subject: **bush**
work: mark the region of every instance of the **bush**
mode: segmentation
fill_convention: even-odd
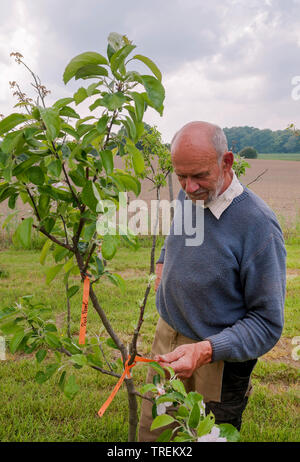
[[[239,152],[239,156],[246,158],[257,158],[258,154],[255,148],[251,147],[245,147]]]

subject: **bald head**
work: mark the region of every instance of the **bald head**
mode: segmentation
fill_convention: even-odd
[[[222,157],[224,153],[228,151],[227,139],[222,129],[217,125],[202,121],[193,121],[195,122],[190,122],[182,127],[174,136],[171,143],[171,153],[173,156],[175,145],[179,143],[187,143],[191,145],[210,145],[211,149],[210,150],[211,154],[215,153],[219,162],[221,162]]]
[[[201,200],[207,203],[213,200],[227,188],[231,181],[233,176],[231,168],[234,160],[232,152],[228,152],[227,142],[225,135],[221,128],[211,123],[198,121],[188,123],[177,132],[172,141],[171,146],[171,153],[173,166],[182,187],[185,191],[192,201]]]

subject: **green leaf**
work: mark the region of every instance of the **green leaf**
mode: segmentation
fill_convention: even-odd
[[[151,103],[156,110],[161,113],[161,108],[164,101],[165,96],[165,92],[164,88],[160,82],[159,80],[158,80],[154,77],[146,75],[142,75],[144,76],[141,76],[143,84],[147,93],[147,95]]]
[[[28,218],[23,220],[18,226],[14,234],[14,239],[22,246],[28,249],[30,247],[31,243],[31,232],[32,230],[33,218],[31,217]]]
[[[189,412],[187,408],[183,405],[179,407],[177,411],[177,415],[185,418],[189,416]]]
[[[157,439],[156,442],[169,442],[172,436],[173,430],[171,429],[165,429],[160,435]]]
[[[212,419],[208,416],[206,416],[199,424],[197,428],[197,433],[198,437],[200,437],[210,433],[214,425],[214,419]]]
[[[104,67],[96,65],[97,64],[90,64],[80,68],[76,73],[75,76],[75,80],[89,78],[93,78],[99,76],[108,76],[108,71]]]
[[[201,401],[203,400],[203,396],[200,394],[196,392],[189,392],[185,400],[185,402],[190,408],[194,407],[192,406],[199,401]]]
[[[73,285],[75,286],[72,286],[68,289],[67,293],[67,297],[70,298],[74,296],[78,291],[80,288],[79,286]]]
[[[10,341],[10,350],[13,355],[17,350],[26,334],[25,335],[24,329],[20,329],[22,330],[17,331],[14,335]]]
[[[185,396],[187,396],[187,394],[185,390],[185,388],[183,384],[180,380],[176,379],[174,380],[172,380],[171,385],[173,389],[182,394]]]
[[[140,392],[142,394],[148,393],[149,392],[156,393],[157,391],[157,390],[154,384],[150,383],[148,383],[141,387]]]
[[[19,131],[12,132],[7,134],[2,142],[1,146],[1,150],[5,153],[11,153],[15,148],[17,152],[21,149],[24,144],[25,140],[23,134],[23,132],[18,130]]]
[[[0,311],[0,322],[3,318],[4,319],[8,317],[15,313],[17,310],[13,307],[5,307],[4,309]]]
[[[63,390],[66,397],[71,400],[75,397],[78,392],[79,392],[80,388],[76,383],[76,380],[74,375],[71,375],[65,383],[64,388],[64,390]]]
[[[81,199],[83,203],[89,207],[92,211],[96,212],[96,208],[98,203],[98,201],[95,196],[93,186],[92,180],[88,180],[82,190],[81,195]]]
[[[188,422],[188,426],[191,428],[197,428],[198,425],[200,420],[200,408],[198,402],[194,404],[189,416]]]
[[[63,76],[63,80],[65,84],[73,77],[75,76],[79,69],[92,64],[108,64],[107,59],[98,53],[94,52],[87,52],[80,54],[73,58],[69,63],[65,69]]]
[[[144,63],[153,73],[158,80],[161,81],[162,77],[162,75],[160,71],[156,65],[152,60],[145,56],[138,54],[134,56],[133,56],[132,60],[136,59]]]
[[[50,196],[46,194],[41,194],[39,198],[38,207],[39,214],[41,218],[44,218],[48,213],[50,209]]]
[[[151,426],[150,431],[166,426],[174,422],[175,420],[172,416],[165,414],[164,414],[156,417],[153,421]]]
[[[81,354],[76,354],[71,356],[70,359],[71,361],[78,365],[83,366],[87,364],[87,359],[85,355]]]
[[[165,372],[164,370],[158,363],[154,362],[150,362],[149,365],[151,367],[161,376],[164,378],[165,378]]]
[[[21,123],[28,119],[28,117],[23,114],[15,113],[13,113],[8,116],[0,121],[0,136],[1,136]]]
[[[141,94],[140,94],[136,92],[132,92],[131,95],[133,97],[135,105],[135,111],[136,117],[138,122],[142,121],[145,109],[145,103],[144,99]]]
[[[58,385],[62,392],[64,389],[65,380],[66,376],[66,371],[63,371],[61,375],[59,380]]]
[[[33,184],[38,185],[43,185],[45,181],[45,177],[43,172],[41,168],[38,166],[33,166],[29,168],[26,173],[27,173],[29,179]]]
[[[125,59],[131,52],[137,46],[133,45],[125,45],[115,53],[114,54],[111,58],[110,63],[111,61],[111,69],[114,75],[115,73],[117,77],[117,78],[120,77],[116,73],[118,69],[124,76],[125,72],[124,61]]]
[[[76,104],[77,105],[87,98],[88,96],[86,89],[82,87],[81,86],[73,96]]]
[[[127,152],[129,152],[132,156],[132,160],[134,169],[136,174],[138,175],[142,173],[143,173],[145,167],[144,162],[143,154],[141,152],[134,144],[131,140],[127,139],[126,146]]]
[[[78,166],[76,170],[73,170],[69,172],[69,176],[70,176],[73,182],[76,186],[83,187],[85,186],[87,180],[82,171],[79,166]]]
[[[228,442],[238,442],[240,439],[240,434],[238,430],[233,426],[231,424],[225,423],[226,424],[222,424],[218,425],[220,430],[220,437],[224,437],[226,438]]]
[[[112,94],[109,93],[105,94],[101,100],[101,105],[106,107],[111,111],[113,111],[117,109],[120,109],[126,101],[126,96],[121,92],[117,92]]]
[[[58,110],[53,108],[45,108],[39,107],[39,112],[40,110],[41,117],[46,127],[48,136],[49,136],[51,142],[52,141],[58,137],[60,131],[61,125],[61,121],[58,114]]]
[[[57,328],[56,328],[55,324],[51,323],[47,323],[45,326],[45,331],[50,332],[57,332]]]
[[[73,102],[74,100],[74,99],[70,97],[66,97],[58,100],[53,104],[53,106],[55,109],[59,109]]]
[[[48,379],[47,375],[42,371],[38,371],[35,377],[36,382],[40,384],[40,385],[46,382]]]
[[[52,280],[56,277],[59,272],[60,272],[64,265],[62,264],[60,264],[49,268],[45,271],[46,277],[46,283],[49,284],[50,284]]]
[[[126,286],[124,279],[119,275],[115,273],[108,273],[106,274],[110,281],[115,285],[120,288],[123,293],[125,292]]]
[[[103,165],[106,171],[107,175],[110,175],[113,171],[114,166],[113,157],[112,151],[106,149],[106,150],[101,151],[100,154]]]
[[[28,159],[27,159],[23,162],[22,162],[15,167],[14,166],[13,172],[12,172],[14,176],[17,176],[21,174],[28,168],[32,166],[39,158],[38,156],[33,155]]]
[[[51,161],[47,168],[50,174],[54,176],[55,177],[59,178],[62,170],[62,165],[60,160],[56,159],[56,160]]]
[[[115,237],[108,234],[104,234],[106,235],[103,238],[103,240],[101,250],[103,257],[106,260],[111,260],[114,256],[117,250],[116,241],[114,238]]]
[[[45,358],[47,354],[47,351],[43,349],[42,349],[38,351],[35,356],[36,356],[36,359],[38,363],[41,363]]]
[[[116,349],[118,349],[117,345],[115,343],[112,338],[108,338],[106,341],[106,344],[110,347]]]
[[[45,340],[48,345],[52,348],[56,349],[61,347],[61,343],[59,339],[55,333],[50,332],[46,332],[45,335]]]
[[[51,246],[52,242],[49,238],[48,240],[46,240],[41,251],[40,258],[40,264],[44,265],[46,258]]]
[[[108,120],[109,120],[109,116],[107,115],[103,115],[99,120],[96,125],[96,128],[100,135],[104,134],[106,132]]]
[[[62,116],[72,118],[80,119],[80,116],[73,108],[66,106],[60,110],[59,115]],[[64,124],[62,126],[66,131],[66,128]]]
[[[82,142],[82,147],[85,148],[94,140],[99,137],[99,132],[95,129],[93,129],[90,131],[83,137]]]

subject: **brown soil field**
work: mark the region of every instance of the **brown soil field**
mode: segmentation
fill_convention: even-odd
[[[251,167],[246,170],[246,175],[240,178],[241,183],[249,187],[254,192],[260,196],[274,211],[278,217],[283,217],[288,221],[293,221],[298,213],[300,213],[300,161],[267,160],[259,159],[248,160]],[[142,191],[139,199],[145,200],[148,204],[151,199],[155,199],[155,193],[152,184],[149,180],[144,180],[142,184]],[[0,204],[0,223],[7,214],[11,212],[7,205],[7,201]],[[174,195],[175,199],[180,188],[179,183],[175,174],[171,175],[173,180]],[[18,209],[27,215],[30,208],[27,203],[25,207],[20,200],[17,204]],[[168,187],[164,187],[161,192],[161,199],[169,199],[169,194]],[[122,166],[122,162],[120,158],[115,158],[115,165],[118,169]]]

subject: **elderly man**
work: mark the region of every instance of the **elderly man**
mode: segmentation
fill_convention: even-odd
[[[157,265],[157,288],[156,301],[159,317],[152,349],[153,357],[163,366],[170,366],[183,381],[187,391],[197,391],[203,395],[207,413],[212,410],[218,423],[230,423],[240,430],[242,417],[251,389],[250,376],[258,357],[270,350],[280,338],[283,326],[283,313],[285,294],[285,264],[286,254],[282,232],[274,214],[264,201],[240,183],[232,169],[234,157],[228,150],[225,135],[219,127],[205,122],[191,122],[184,126],[173,138],[171,152],[174,169],[182,188],[178,197],[179,202],[192,201],[192,214],[196,214],[197,200],[201,200],[204,207],[204,238],[202,244],[197,246],[186,246],[186,235],[174,233],[174,222],[162,250]],[[139,432],[139,441],[155,441],[160,431],[149,432],[152,420],[151,402],[143,400]],[[149,370],[148,381],[152,381],[153,373]]]

